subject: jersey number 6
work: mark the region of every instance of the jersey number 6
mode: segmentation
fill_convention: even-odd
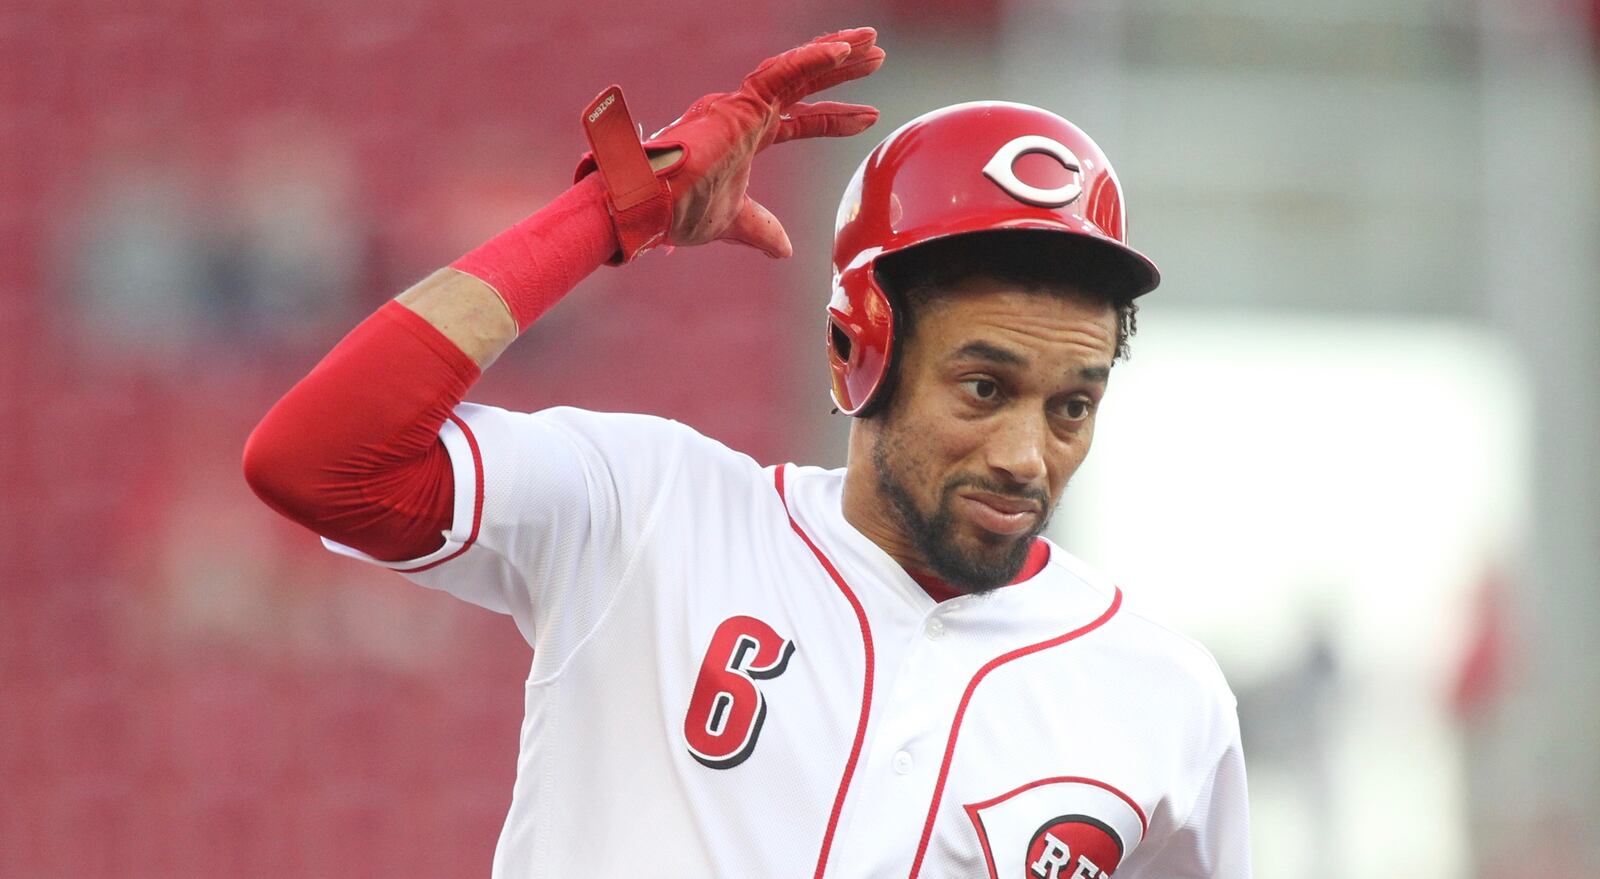
[[[767,623],[753,617],[740,615],[724,620],[714,633],[702,663],[685,718],[684,735],[689,752],[697,761],[713,769],[729,769],[743,762],[753,752],[765,718],[766,702],[755,681],[774,678],[782,674],[795,650],[795,643],[777,634]]]

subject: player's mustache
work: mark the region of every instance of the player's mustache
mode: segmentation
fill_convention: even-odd
[[[1049,495],[1041,488],[1020,488],[973,476],[957,476],[948,481],[943,488],[942,496],[947,499],[957,491],[963,488],[975,488],[981,491],[1007,497],[1037,502],[1041,511],[1048,510],[1050,505]]]

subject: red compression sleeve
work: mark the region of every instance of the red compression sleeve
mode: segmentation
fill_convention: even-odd
[[[243,461],[247,480],[261,498],[280,513],[322,535],[380,559],[394,561],[421,557],[443,546],[442,532],[451,526],[454,496],[451,462],[437,432],[479,374],[479,367],[430,323],[393,300],[355,328],[316,367],[269,411],[247,442]]]
[[[452,263],[450,267],[478,278],[492,288],[506,304],[521,331],[525,329],[589,274],[619,251],[616,232],[605,202],[606,191],[600,174],[590,174],[548,205]]]
[[[355,329],[267,414],[246,445],[244,466],[250,486],[275,510],[324,536],[386,561],[418,558],[439,548],[452,519],[454,496],[452,467],[437,432],[479,374],[479,367],[426,319],[392,301]],[[451,267],[475,276],[497,291],[522,331],[618,249],[600,175],[591,175],[532,215],[456,261]]]

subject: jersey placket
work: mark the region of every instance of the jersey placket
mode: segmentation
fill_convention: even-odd
[[[908,873],[941,768],[950,723],[965,682],[984,659],[969,626],[973,599],[962,596],[933,606],[923,613],[908,637],[900,638],[898,662],[886,663],[880,647],[880,690],[859,773],[859,783],[842,815],[837,855],[828,874],[840,876],[897,876]]]

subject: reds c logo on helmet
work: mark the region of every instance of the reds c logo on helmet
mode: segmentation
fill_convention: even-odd
[[[1123,196],[1117,177],[1100,148],[1080,129],[1054,113],[1029,105],[1005,102],[973,102],[932,111],[900,127],[870,152],[847,185],[837,216],[833,257],[833,294],[828,307],[828,345],[834,403],[846,414],[866,414],[889,369],[894,347],[894,308],[876,280],[874,265],[881,256],[950,236],[1009,230],[1041,230],[1093,243],[1089,258],[1108,261],[1127,282],[1117,295],[1129,298],[1154,290],[1160,278],[1154,263],[1127,245]],[[1033,179],[1023,166],[1035,156],[1055,163],[1053,179]]]
[[[983,174],[1016,198],[1029,204],[1050,208],[1062,207],[1077,199],[1083,193],[1079,179],[1083,165],[1068,147],[1047,137],[1039,135],[1026,135],[1014,139],[1002,147],[983,168]],[[1029,153],[1041,153],[1055,158],[1073,177],[1069,182],[1050,189],[1044,189],[1024,182],[1018,176],[1015,167],[1018,158]]]

